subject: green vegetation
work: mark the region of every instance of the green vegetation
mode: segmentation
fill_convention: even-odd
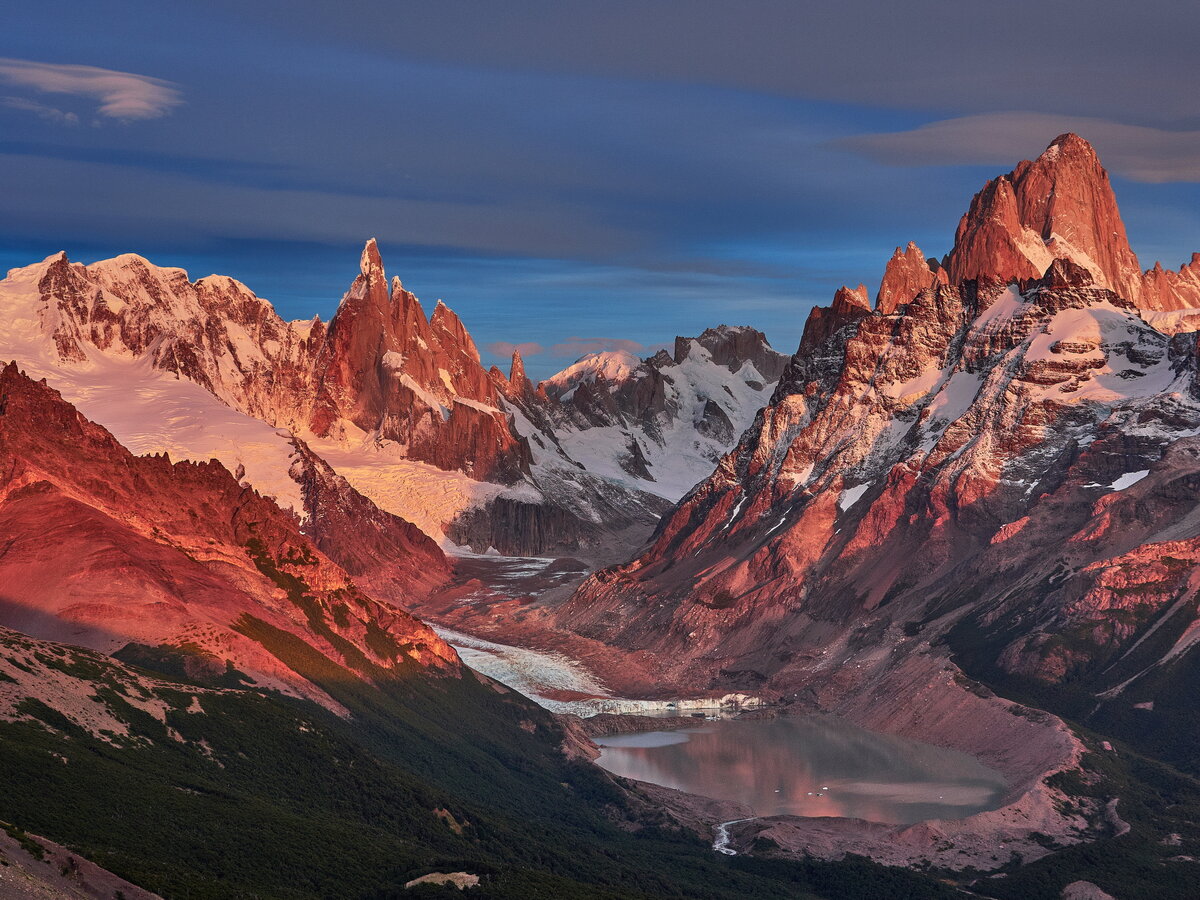
[[[1123,745],[1104,751],[1097,735],[1084,733],[1085,742],[1094,749],[1084,757],[1082,773],[1066,773],[1055,780],[1055,785],[1076,801],[1084,800],[1101,809],[1113,798],[1119,798],[1115,813],[1130,826],[1129,833],[1056,850],[1052,855],[1029,865],[1008,870],[1003,878],[986,878],[971,886],[972,891],[1003,900],[1058,900],[1063,887],[1077,880],[1089,880],[1118,898],[1153,897],[1157,900],[1190,900],[1195,897],[1200,864],[1180,857],[1200,857],[1200,781],[1140,755]],[[1111,836],[1114,831],[1111,824],[1105,826]]]
[[[971,885],[971,891],[1005,900],[1057,900],[1063,886],[1077,880],[1089,880],[1117,897],[1194,898],[1200,865],[1187,859],[1200,859],[1200,757],[1195,749],[1200,738],[1200,711],[1194,703],[1200,683],[1200,657],[1195,650],[1147,672],[1114,700],[1099,700],[1097,692],[1159,660],[1195,611],[1191,603],[1159,629],[1128,661],[1103,660],[1070,672],[1061,682],[1053,683],[1007,673],[994,664],[999,653],[1021,626],[1016,621],[985,629],[967,620],[950,633],[948,643],[963,670],[1010,700],[1053,712],[1066,720],[1089,747],[1082,773],[1065,773],[1054,784],[1068,795],[1073,809],[1089,807],[1098,827],[1107,834],[1098,841],[1055,850],[1054,854],[1027,866],[1007,870],[1004,878],[986,878]],[[1131,826],[1129,833],[1114,837],[1111,825],[1095,812],[1116,797],[1117,815]]]
[[[604,772],[560,753],[561,732],[549,714],[514,693],[500,693],[473,677],[431,677],[384,630],[367,628],[366,640],[374,656],[396,662],[384,670],[336,632],[364,599],[354,591],[314,593],[303,578],[304,556],[290,551],[275,560],[251,539],[247,553],[343,658],[337,664],[296,636],[248,614],[235,628],[332,697],[350,716],[339,716],[315,704],[247,688],[247,677],[199,647],[127,645],[116,655],[156,678],[132,677],[99,654],[11,639],[2,648],[20,672],[36,674],[38,665],[73,678],[128,729],[128,735],[92,735],[44,701],[27,696],[16,707],[23,720],[0,723],[0,770],[6,774],[0,817],[59,842],[165,897],[210,900],[251,896],[292,900],[334,896],[351,900],[460,895],[455,888],[427,885],[405,892],[403,883],[432,871],[468,871],[482,878],[473,898],[950,898],[960,886],[998,900],[1056,900],[1064,885],[1084,878],[1119,896],[1192,897],[1197,865],[1179,857],[1200,857],[1200,784],[1194,750],[1200,726],[1187,700],[1200,680],[1194,653],[1140,681],[1130,702],[1096,704],[1096,669],[1080,669],[1056,685],[1009,676],[991,664],[1014,622],[986,631],[965,622],[948,641],[979,695],[996,691],[1028,705],[1016,713],[1036,718],[1044,708],[1104,733],[1083,732],[1091,748],[1083,770],[1057,779],[1073,809],[1085,810],[1102,837],[1098,842],[1063,848],[1043,840],[1051,855],[1026,867],[1007,866],[1002,877],[885,868],[858,857],[835,863],[779,860],[765,838],[754,846],[764,858],[714,854],[708,844],[629,801]],[[1131,831],[1117,836],[1103,810],[1113,797]],[[165,722],[138,707],[147,698],[163,703]],[[1155,703],[1153,711],[1132,708],[1133,699]]]
[[[46,856],[45,848],[20,828],[7,822],[0,822],[0,827],[26,851],[33,858],[40,861],[44,861]]]
[[[253,683],[244,673],[240,672],[228,661],[223,662],[210,652],[194,644],[148,646],[131,642],[113,653],[113,657],[125,663],[154,671],[158,677],[185,683],[217,688],[238,688],[247,686]]]
[[[835,864],[728,857],[713,853],[706,842],[662,824],[643,823],[604,773],[589,764],[567,760],[557,748],[561,735],[547,713],[514,694],[499,694],[473,677],[433,679],[404,668],[397,675],[375,669],[373,686],[335,665],[293,636],[247,616],[240,628],[320,685],[354,714],[347,720],[311,703],[245,690],[200,691],[184,682],[170,653],[148,655],[174,670],[172,683],[133,682],[98,654],[71,650],[67,665],[96,665],[99,678],[82,682],[129,730],[129,737],[97,738],[33,701],[25,707],[28,720],[0,723],[0,770],[5,772],[6,790],[0,793],[0,817],[70,847],[120,875],[170,898],[378,898],[462,895],[436,885],[403,892],[404,882],[432,871],[469,871],[484,879],[474,898],[657,898],[952,897],[950,889],[931,878],[854,859]],[[132,705],[127,698],[148,690],[166,706],[166,723]]]

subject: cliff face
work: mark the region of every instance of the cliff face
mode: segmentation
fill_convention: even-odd
[[[235,667],[262,685],[328,702],[328,698],[276,654],[292,640],[366,677],[373,668],[458,676],[462,669],[454,651],[421,622],[362,593],[343,568],[324,555],[296,517],[238,482],[220,463],[173,463],[164,456],[135,457],[103,429],[88,421],[45,384],[30,380],[11,363],[0,372],[0,576],[0,623],[36,637],[79,644],[111,653],[127,644],[168,645]],[[372,523],[363,531],[402,553],[413,536],[394,523]],[[442,559],[435,547],[425,546],[429,566]]]
[[[1200,421],[1195,335],[1168,336],[1151,325],[1133,301],[1111,287],[1141,282],[1124,267],[1126,243],[1095,156],[1074,137],[1057,140],[1042,158],[988,185],[962,222],[945,284],[935,275],[911,297],[896,292],[916,266],[914,248],[896,258],[886,302],[870,310],[863,291],[840,290],[832,307],[813,311],[798,351],[767,406],[731,453],[663,519],[647,552],[629,563],[594,575],[560,612],[560,622],[593,638],[659,651],[665,678],[694,685],[786,691],[853,681],[951,635],[966,636],[990,666],[1044,680],[1083,677],[1110,688],[1131,675],[1186,653],[1199,629],[1190,597],[1200,541],[1195,447]],[[1008,253],[1023,244],[1030,221],[1066,237],[1100,266],[1053,258],[1034,276],[1033,259]],[[1110,229],[1111,244],[1095,247],[1100,228]]]
[[[882,314],[888,315],[895,312],[900,304],[909,302],[922,291],[937,284],[948,284],[947,272],[935,260],[927,260],[914,242],[909,242],[904,250],[897,248],[887,264],[875,305]]]
[[[1200,306],[1200,284],[1196,257],[1177,272],[1164,271],[1160,263],[1143,273],[1129,243],[1108,176],[1090,143],[1077,135],[1065,134],[1057,137],[1037,160],[1020,162],[1012,172],[992,180],[977,194],[959,224],[954,247],[945,261],[949,284],[978,278],[1004,282],[1039,278],[1055,258],[1067,258],[1089,271],[1098,286],[1107,288],[1147,311],[1169,311]]]
[[[1090,144],[1075,134],[1060,135],[1037,160],[1021,162],[1013,171],[988,183],[973,199],[970,208],[959,224],[954,247],[946,261],[950,283],[989,277],[1003,281],[1038,278],[1054,258],[1069,258],[1087,268],[1099,286],[1107,288],[1136,303],[1141,294],[1141,271],[1129,244],[1108,177]]]
[[[496,388],[481,365],[477,349],[457,316],[440,302],[428,321],[417,298],[394,279],[390,290],[375,241],[369,241],[362,254],[361,271],[329,325],[327,340],[316,352],[312,364],[312,387],[316,400],[306,422],[318,436],[329,435],[344,420],[384,440],[395,441],[409,457],[449,470],[457,469],[479,479],[513,483],[528,474],[529,450],[510,428]]]
[[[1200,253],[1194,253],[1188,264],[1181,265],[1178,271],[1165,270],[1160,263],[1143,273],[1142,294],[1142,307],[1148,310],[1157,310],[1165,312],[1200,309]]]
[[[437,544],[414,524],[380,508],[356,490],[327,463],[300,440],[293,438],[295,452],[292,473],[301,486],[306,516],[303,525],[304,532],[322,552],[343,568],[374,595],[406,607],[412,599],[444,583],[450,576],[450,562]]]

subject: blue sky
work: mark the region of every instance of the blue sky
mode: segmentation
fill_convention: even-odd
[[[930,255],[947,252],[958,217],[984,180],[1039,152],[1058,132],[1075,129],[1093,141],[1112,173],[1132,242],[1144,264],[1179,265],[1200,247],[1200,32],[1190,2],[1109,3],[942,3],[652,2],[271,2],[127,3],[16,3],[0,32],[0,268],[21,265],[62,249],[83,262],[131,250],[199,276],[215,272],[236,276],[291,318],[331,315],[356,268],[363,239],[378,237],[387,267],[430,307],[440,297],[461,315],[481,347],[528,344],[531,375],[545,377],[591,346],[653,347],[722,322],[761,327],[780,350],[794,350],[807,311],[842,283],[866,282],[873,292],[892,248],[913,239]]]

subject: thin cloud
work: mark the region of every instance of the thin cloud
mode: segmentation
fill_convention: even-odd
[[[501,341],[488,344],[487,349],[490,353],[499,356],[511,356],[514,352],[518,352],[524,357],[534,356],[544,352],[544,347],[536,342],[529,342],[515,343]]]
[[[182,95],[171,82],[146,76],[89,66],[44,63],[27,60],[0,57],[0,80],[43,93],[69,95],[93,99],[99,103],[95,113],[101,116],[122,121],[151,119],[163,116],[182,102]],[[62,113],[59,121],[69,121],[67,117],[75,115],[31,101],[24,101],[25,105],[5,104],[16,108],[25,109],[46,117],[47,113]]]
[[[610,351],[623,351],[631,353],[637,353],[644,350],[644,345],[636,341],[626,339],[597,337],[591,338],[571,337],[565,342],[557,343],[551,347],[550,353],[554,356],[576,358],[592,353]]]
[[[839,140],[835,144],[887,164],[905,166],[944,165],[1010,165],[1015,159],[1035,157],[1058,133],[1075,132],[1091,142],[1108,170],[1135,181],[1150,183],[1200,182],[1200,131],[1173,131],[1123,124],[1103,119],[1024,112],[1004,112],[961,117],[930,123],[909,131],[861,135]]]
[[[63,110],[25,98],[11,96],[0,98],[0,104],[9,108],[30,112],[45,120],[70,125],[76,125],[80,122],[76,113]]]

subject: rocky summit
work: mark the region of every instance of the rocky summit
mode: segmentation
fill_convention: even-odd
[[[975,197],[945,261],[929,264],[913,244],[891,258],[874,308],[864,288],[839,290],[831,306],[812,310],[800,345],[766,407],[714,472],[664,515],[648,547],[633,560],[594,573],[556,614],[561,625],[602,643],[653,651],[659,681],[802,698],[824,710],[857,710],[867,722],[888,718],[913,734],[956,731],[950,740],[971,743],[970,726],[947,707],[936,727],[920,712],[895,710],[886,694],[921,670],[956,673],[938,693],[969,709],[976,700],[952,682],[964,670],[997,683],[1060,685],[1091,692],[1094,721],[1125,721],[1134,709],[1145,729],[1170,729],[1178,714],[1154,703],[1191,681],[1200,629],[1194,587],[1200,548],[1200,389],[1197,338],[1160,317],[1176,301],[1145,291],[1106,176],[1085,140],[1065,134],[1039,157],[992,181]]]

